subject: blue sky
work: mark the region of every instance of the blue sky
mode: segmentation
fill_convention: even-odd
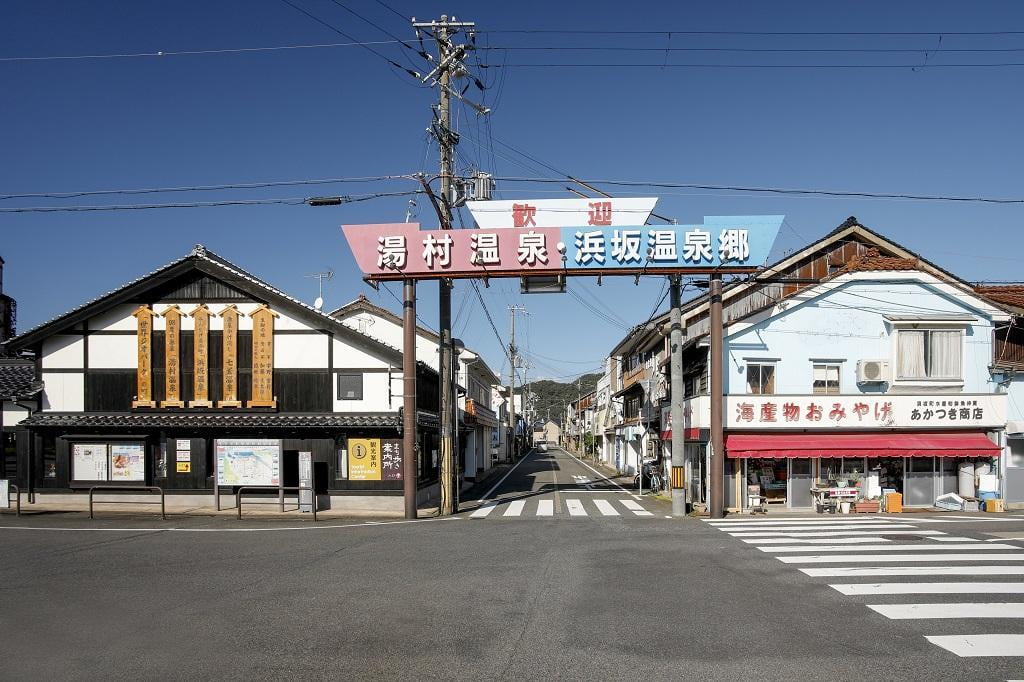
[[[995,68],[751,69],[654,67],[496,68],[525,63],[885,64],[1024,62],[1024,36],[648,35],[480,33],[479,46],[648,47],[658,52],[480,50],[477,72],[490,89],[466,93],[493,107],[489,127],[464,107],[457,110],[460,170],[475,166],[502,176],[552,177],[555,173],[488,139],[500,140],[556,169],[587,178],[981,196],[1021,197],[1023,66]],[[436,148],[424,144],[434,94],[359,46],[191,56],[0,62],[0,194],[178,186],[400,174],[436,169]],[[364,291],[376,302],[397,309],[395,298],[364,286],[338,229],[342,223],[402,221],[407,209],[405,197],[334,207],[272,205],[139,211],[0,214],[0,254],[6,261],[4,291],[17,298],[22,331],[180,256],[199,242],[297,297],[313,301],[317,283],[305,275],[332,267],[338,275],[326,285],[327,307],[338,306]],[[417,3],[388,0],[400,14],[426,18],[448,13],[476,21],[479,29],[569,29],[634,31],[953,32],[1024,30],[1024,6],[1010,2],[745,2],[630,3],[626,13],[619,2]],[[344,38],[277,0],[78,3],[14,0],[0,8],[0,58],[200,50],[346,42]],[[718,191],[661,190],[657,212],[694,224],[709,214],[785,214],[788,218],[776,246],[777,255],[825,234],[849,215],[969,280],[1018,280],[1023,205],[764,196]],[[649,317],[663,281],[622,279],[572,282],[621,324],[599,319],[571,296],[519,296],[517,281],[494,282],[483,294],[502,338],[508,331],[508,304],[525,303],[531,315],[519,324],[520,344],[530,355],[533,376],[563,376],[594,368],[629,326]],[[406,182],[64,199],[0,200],[0,207],[281,198],[412,189]],[[472,288],[460,283],[455,296],[456,334],[500,370],[503,354]],[[291,0],[362,42],[392,39],[328,0]],[[412,38],[412,28],[375,0],[343,0],[343,4],[401,38]],[[810,53],[664,52],[664,48],[911,49],[901,53]],[[501,198],[566,197],[562,184],[528,186],[499,183]],[[436,286],[420,286],[420,315],[429,325],[436,323]],[[417,216],[426,225],[435,225],[429,205],[421,198]],[[1004,49],[1001,53],[923,52],[937,49]],[[374,48],[404,63],[400,46]]]

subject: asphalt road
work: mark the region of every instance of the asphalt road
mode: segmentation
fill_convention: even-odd
[[[199,519],[107,518],[93,522],[65,516],[0,519],[0,673],[4,679],[193,678],[244,679],[290,678],[411,679],[797,679],[1004,680],[1024,676],[1024,657],[964,658],[928,642],[924,635],[982,632],[1024,633],[1020,619],[974,619],[954,622],[891,619],[865,605],[900,599],[844,595],[830,586],[836,579],[813,577],[760,548],[760,537],[740,526],[721,528],[696,519],[667,519],[667,504],[644,498],[638,503],[650,516],[634,514],[622,501],[635,499],[561,451],[531,454],[492,492],[466,504],[458,518],[404,523],[301,523]],[[918,521],[851,532],[879,531],[877,542],[896,540],[903,525],[985,543],[993,535],[1024,536],[1024,519],[925,521]],[[1022,602],[1023,596],[989,595],[983,601]],[[537,515],[542,500],[551,500],[552,515]],[[586,514],[571,513],[569,499],[578,499]],[[471,517],[476,510],[497,503],[486,516]],[[505,515],[516,501],[524,502],[518,514]],[[1024,566],[1024,560],[993,565]]]

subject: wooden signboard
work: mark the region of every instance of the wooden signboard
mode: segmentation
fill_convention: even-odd
[[[172,407],[184,407],[185,405],[181,398],[180,369],[180,346],[181,312],[177,305],[172,305],[164,311],[162,315],[165,319],[165,399],[160,403],[161,408]]]
[[[152,397],[152,368],[151,364],[153,316],[153,312],[148,306],[140,306],[132,315],[137,319],[137,341],[138,353],[137,376],[137,394],[132,403],[132,408],[153,408],[157,406]]]
[[[222,399],[216,403],[218,408],[229,407],[241,407],[241,403],[238,398],[237,349],[237,339],[239,312],[235,305],[228,305],[218,315],[223,319],[222,378]]]
[[[274,324],[273,319],[277,314],[263,304],[249,315],[253,320],[252,399],[247,402],[247,407],[267,407],[276,408],[276,401],[273,394],[273,362]]]
[[[209,399],[209,324],[210,310],[204,305],[200,303],[190,314],[194,321],[194,328],[193,399],[188,404],[189,408],[203,407],[210,408],[212,404]]]

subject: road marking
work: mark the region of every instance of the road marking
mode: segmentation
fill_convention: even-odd
[[[790,537],[794,538],[805,537],[841,537],[887,535],[917,535],[926,536],[943,535],[943,531],[923,530],[917,530],[910,526],[893,526],[894,530],[884,529],[862,530],[855,531],[801,532],[790,531],[786,532],[746,532],[728,533],[735,537]]]
[[[653,514],[645,510],[636,502],[632,500],[620,500],[621,504],[638,516],[652,516]]]
[[[941,542],[979,542],[979,540],[974,538],[953,536],[947,536],[943,537],[934,537],[930,539]]]
[[[567,498],[565,502],[569,512],[570,516],[586,516],[588,515],[582,503],[579,499]]]
[[[399,525],[459,520],[466,517],[455,516],[392,521],[370,521],[346,524],[311,524],[307,526],[291,526],[250,528],[191,528],[169,527],[140,527],[136,528],[50,527],[16,526],[0,526],[0,530],[76,532],[80,531],[91,532],[149,532],[153,533],[166,532],[206,533],[270,532],[324,530],[359,528],[377,526]]]
[[[785,563],[859,563],[882,562],[933,562],[956,561],[1019,561],[1024,560],[1024,551],[1002,554],[969,553],[959,554],[929,554],[915,555],[911,554],[893,555],[822,555],[775,557]]]
[[[734,531],[763,532],[791,532],[798,531],[817,532],[827,530],[873,529],[898,528],[914,528],[914,525],[906,524],[861,523],[859,524],[844,524],[813,526],[812,527],[802,526],[784,526],[769,528],[759,528],[756,526],[737,526],[726,529],[730,533]]]
[[[732,525],[755,525],[768,527],[782,525],[804,525],[808,526],[839,523],[848,524],[879,523],[889,523],[895,521],[889,518],[875,517],[848,519],[839,518],[827,519],[802,519],[758,520],[751,518],[737,519],[729,521],[705,521],[710,525],[717,527],[724,527]]]
[[[503,475],[481,499],[481,504],[489,500],[494,492],[511,474],[536,451],[533,451],[514,465],[510,470]]]
[[[921,566],[865,567],[805,568],[798,569],[810,577],[856,577],[879,576],[912,576],[935,575],[1024,575],[1024,566]]]
[[[1024,635],[1016,634],[986,634],[984,635],[961,635],[925,636],[928,641],[960,657],[989,657],[998,656],[1017,657],[1024,656]]]
[[[581,460],[567,451],[563,450],[566,454],[597,475],[601,481],[607,481],[623,492],[630,495],[636,499],[641,499],[638,495],[632,493],[620,485]]]
[[[538,506],[536,514],[538,516],[545,516],[549,517],[554,515],[554,507],[553,500],[547,499],[538,501]]]
[[[600,499],[593,501],[603,516],[619,516],[619,513],[609,501]]]
[[[488,516],[495,508],[497,506],[497,502],[492,502],[480,507],[470,514],[470,518],[484,518]]]
[[[1022,521],[1024,519],[1019,518],[994,517],[980,514],[977,516],[973,516],[951,515],[946,518],[953,519],[966,519],[971,521],[986,522],[1005,522]],[[934,521],[940,521],[942,520],[936,519]]]
[[[507,517],[516,517],[520,516],[525,505],[525,501],[521,500],[517,500],[508,504],[507,508],[503,515]]]
[[[821,544],[825,545],[834,544],[882,543],[892,541],[884,538],[878,537],[828,538],[813,538],[772,537],[768,538],[741,538],[744,543],[769,545],[774,544],[800,543],[809,544]]]
[[[1024,602],[1016,603],[1000,602],[996,603],[931,603],[866,605],[871,609],[888,618],[896,620],[917,619],[955,619],[978,618],[1024,618]]]
[[[933,545],[892,544],[888,545],[864,545],[853,548],[841,545],[833,546],[816,546],[812,547],[800,546],[777,546],[757,547],[761,552],[837,552],[854,550],[859,551],[926,551],[933,552],[937,550],[1020,550],[1018,546],[1002,544],[983,545],[961,544],[938,546]]]
[[[1024,582],[1007,583],[991,582],[940,582],[938,583],[869,583],[835,584],[829,585],[844,595],[854,596],[867,595],[912,594],[1019,594],[1024,593]]]

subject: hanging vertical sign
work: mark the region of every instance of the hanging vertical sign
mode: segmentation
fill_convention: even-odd
[[[219,314],[223,321],[222,368],[222,398],[217,404],[217,408],[228,407],[242,407],[238,397],[237,368],[237,339],[239,312],[235,305],[228,305]]]
[[[180,345],[181,311],[176,305],[172,305],[162,313],[165,320],[165,398],[161,403],[161,408],[172,407],[185,407],[184,403],[181,399],[180,370]]]
[[[152,408],[157,407],[152,398],[152,375],[151,356],[152,326],[153,312],[148,306],[140,306],[132,315],[137,319],[137,347],[138,351],[137,370],[137,383],[136,396],[132,403],[133,408],[147,407]]]
[[[267,407],[276,408],[276,401],[273,395],[273,318],[278,315],[263,304],[249,315],[253,319],[252,383],[252,397],[247,403],[246,407]]]
[[[403,454],[402,449],[403,441],[400,439],[383,439],[381,442],[381,480],[403,480]]]
[[[193,380],[193,399],[188,403],[189,408],[202,407],[211,407],[212,405],[209,399],[209,333],[209,309],[201,303],[190,314],[194,321]]]

